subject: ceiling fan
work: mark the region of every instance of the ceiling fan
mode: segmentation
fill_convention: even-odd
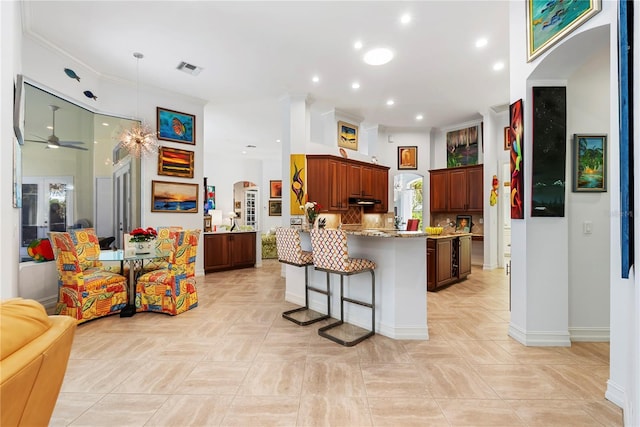
[[[43,143],[47,144],[47,148],[57,149],[61,147],[66,148],[70,148],[80,150],[88,151],[88,149],[83,147],[77,146],[85,143],[78,141],[60,141],[58,137],[55,134],[55,113],[60,107],[53,105],[49,105],[49,107],[52,111],[53,118],[52,125],[52,135],[45,139],[36,135],[37,140],[25,140],[31,142]]]

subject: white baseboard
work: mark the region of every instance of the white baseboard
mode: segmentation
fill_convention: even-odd
[[[626,400],[625,393],[623,387],[615,383],[609,379],[607,382],[607,388],[605,394],[605,398],[613,403],[622,409],[626,409],[624,404]]]
[[[571,342],[570,337],[568,332],[554,331],[524,331],[511,323],[510,322],[508,333],[508,335],[524,345],[528,346],[571,347]]]
[[[570,338],[572,342],[610,342],[610,328],[580,328],[569,328]]]

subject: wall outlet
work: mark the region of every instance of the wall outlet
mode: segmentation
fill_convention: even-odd
[[[592,221],[584,221],[583,224],[583,233],[586,234],[592,234],[592,230],[593,226]]]

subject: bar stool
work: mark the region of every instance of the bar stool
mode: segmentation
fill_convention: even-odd
[[[349,258],[346,233],[341,230],[310,229],[314,265],[316,270],[323,271],[340,275],[340,298],[341,304],[339,321],[323,327],[318,330],[319,335],[329,339],[344,346],[353,346],[375,334],[375,263],[367,259]],[[372,281],[371,303],[344,296],[344,277],[365,272],[370,272]],[[370,331],[344,322],[344,306],[345,302],[370,308],[372,317]]]
[[[313,257],[311,252],[303,251],[301,247],[301,241],[298,229],[278,227],[276,230],[276,245],[279,262],[299,267],[305,267],[305,306],[290,310],[282,313],[283,318],[287,319],[299,325],[304,326],[326,319],[330,317],[330,306],[329,277],[327,273],[326,291],[309,285],[308,274],[308,267],[313,265]],[[317,292],[327,296],[327,306],[328,313],[324,314],[316,311],[309,308],[309,291]]]

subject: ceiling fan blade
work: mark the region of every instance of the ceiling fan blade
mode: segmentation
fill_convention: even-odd
[[[68,145],[60,143],[59,146],[65,148],[77,149],[78,150],[88,151],[88,149],[83,147],[81,147],[74,145]]]
[[[26,141],[33,142],[48,143],[48,140],[38,135],[32,134],[32,137],[37,139],[26,139]]]
[[[37,140],[29,139],[25,139],[26,142],[28,142],[41,143],[48,144],[48,141],[44,140]]]
[[[61,140],[58,142],[62,145],[84,145],[85,143],[81,141],[63,141]]]

